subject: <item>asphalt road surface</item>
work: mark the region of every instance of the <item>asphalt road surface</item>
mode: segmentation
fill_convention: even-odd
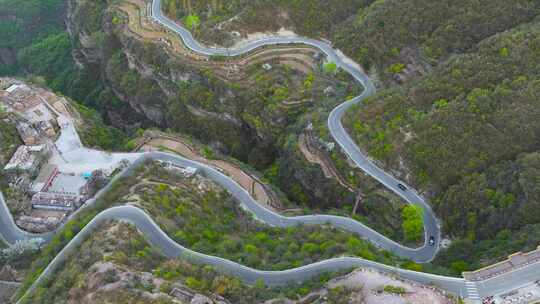
[[[419,262],[430,262],[439,250],[440,230],[436,218],[428,203],[413,189],[405,185],[407,189],[402,191],[398,186],[399,181],[379,168],[362,153],[343,128],[341,120],[347,108],[375,93],[375,88],[370,80],[360,68],[336,51],[327,43],[303,37],[270,37],[254,41],[234,49],[205,47],[195,40],[189,31],[161,14],[161,0],[154,0],[152,4],[152,14],[155,21],[180,35],[186,46],[195,52],[207,55],[238,56],[263,46],[281,44],[305,44],[315,47],[325,54],[329,60],[352,75],[365,88],[361,95],[343,103],[334,109],[329,116],[328,121],[329,130],[336,141],[357,166],[408,202],[422,207],[424,211],[424,226],[426,243],[418,249],[405,247],[389,239],[359,222],[350,218],[327,215],[312,215],[292,217],[286,217],[261,207],[247,192],[231,179],[217,170],[200,163],[175,155],[158,152],[146,153],[114,179],[119,179],[131,173],[135,167],[149,159],[173,162],[178,165],[198,168],[200,172],[229,191],[245,209],[251,212],[260,220],[270,225],[284,227],[301,224],[328,224],[357,234],[378,246],[400,256]],[[251,284],[261,278],[269,285],[279,285],[306,280],[324,272],[361,266],[373,268],[424,284],[432,284],[462,297],[477,297],[503,291],[538,278],[540,265],[535,264],[512,273],[478,283],[466,282],[462,279],[405,270],[354,257],[343,257],[330,259],[292,269],[281,271],[262,271],[253,269],[228,260],[195,252],[183,247],[175,242],[154,223],[150,216],[140,209],[130,206],[122,206],[108,209],[97,215],[55,258],[31,287],[30,291],[55,270],[72,250],[76,250],[77,246],[105,220],[124,220],[136,225],[153,246],[160,248],[164,254],[170,257],[182,257],[195,263],[212,265],[222,271],[239,277]],[[54,233],[39,235],[27,233],[17,228],[0,192],[0,231],[3,239],[11,244],[17,241],[38,237],[49,240]],[[97,194],[95,198],[86,203],[85,207],[91,205],[110,188],[112,181],[108,186]],[[435,239],[435,246],[428,246],[427,241],[432,235]]]
[[[180,25],[163,15],[161,9],[161,0],[154,0],[152,4],[152,16],[154,20],[170,30],[179,34],[185,45],[194,52],[207,55],[236,56],[248,53],[253,50],[267,45],[286,44],[306,44],[318,49],[327,56],[328,60],[334,63],[354,77],[364,88],[363,94],[341,104],[332,111],[328,119],[328,126],[330,133],[343,150],[354,162],[360,169],[380,182],[408,202],[420,206],[424,211],[424,221],[425,243],[421,248],[407,248],[364,226],[358,232],[378,246],[392,252],[397,255],[419,262],[430,262],[438,252],[440,239],[440,229],[433,211],[427,202],[411,188],[396,179],[378,167],[365,156],[359,149],[342,126],[341,119],[349,107],[376,93],[375,87],[367,75],[349,59],[335,50],[328,44],[324,42],[302,37],[270,37],[252,41],[240,47],[232,49],[224,48],[212,48],[204,46],[194,39],[191,33]],[[348,226],[357,225],[346,220],[338,220],[342,226]],[[306,223],[313,223],[317,218],[311,217],[305,219]],[[434,238],[435,244],[431,247],[428,243],[430,237]],[[401,183],[408,189],[404,191],[397,187]]]

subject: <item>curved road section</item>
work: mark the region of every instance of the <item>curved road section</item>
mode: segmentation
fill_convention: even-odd
[[[89,235],[105,221],[112,220],[126,221],[136,226],[145,236],[152,245],[158,248],[167,256],[173,258],[180,257],[193,263],[211,265],[221,272],[238,277],[248,283],[254,283],[257,279],[261,279],[268,285],[282,285],[292,282],[300,282],[326,272],[357,267],[370,267],[388,273],[396,274],[403,278],[426,284],[432,284],[455,294],[463,294],[466,289],[465,281],[461,279],[405,270],[356,257],[343,257],[330,259],[292,269],[281,271],[264,271],[253,269],[229,260],[196,252],[184,247],[173,240],[152,220],[150,216],[140,209],[132,206],[121,206],[110,208],[101,212],[80,232],[71,240],[53,260],[25,294],[30,294],[44,280],[55,272]],[[212,180],[229,191],[242,205],[246,209],[253,213],[257,218],[271,225],[282,227],[304,224],[328,224],[369,237],[377,238],[378,233],[349,218],[325,215],[314,215],[291,217],[286,217],[273,212],[261,206],[251,197],[249,193],[226,175],[211,167],[176,155],[160,152],[151,152],[144,154],[115,178],[91,200],[87,202],[85,207],[89,207],[99,199],[108,191],[115,181],[131,175],[137,167],[143,165],[148,160],[171,162],[179,166],[197,168],[201,174]],[[16,240],[33,238],[37,236],[16,229],[13,233]],[[15,225],[12,221],[7,225]],[[1,196],[0,201],[4,204]]]
[[[285,217],[261,206],[242,188],[230,178],[216,170],[203,164],[171,154],[155,152],[144,154],[119,176],[115,180],[129,174],[137,166],[149,159],[173,162],[178,165],[198,168],[202,173],[226,189],[249,211],[260,220],[270,225],[284,227],[302,224],[314,225],[319,224],[328,224],[357,234],[369,240],[379,247],[392,252],[397,255],[419,262],[430,262],[439,250],[440,231],[435,215],[426,201],[408,186],[403,190],[398,187],[399,181],[385,172],[363,155],[342,126],[341,119],[348,108],[375,93],[375,87],[365,73],[350,60],[335,50],[327,43],[303,37],[270,37],[254,41],[234,49],[205,47],[196,41],[190,32],[165,16],[161,12],[161,0],[153,0],[152,7],[153,18],[162,25],[179,34],[186,46],[195,52],[207,55],[238,56],[267,45],[290,44],[306,44],[318,49],[326,55],[328,59],[347,72],[363,85],[364,89],[362,94],[336,107],[330,114],[328,120],[329,130],[336,141],[357,166],[408,202],[422,207],[424,211],[425,244],[419,248],[410,248],[402,246],[359,222],[350,218],[327,215],[312,215],[292,217]],[[331,259],[293,269],[282,271],[260,271],[217,257],[209,256],[186,249],[172,240],[141,210],[134,207],[125,206],[112,208],[102,212],[66,246],[47,268],[37,282],[50,274],[66,257],[66,253],[71,250],[99,225],[102,221],[112,219],[129,221],[138,227],[155,247],[159,247],[167,256],[174,257],[182,256],[194,262],[213,265],[223,271],[240,277],[250,283],[261,277],[269,285],[285,284],[292,281],[301,281],[324,272],[359,266],[373,267],[383,271],[396,273],[403,277],[422,283],[432,283],[457,294],[462,294],[465,280],[403,270],[358,258],[346,257]],[[31,234],[21,230],[16,226],[0,192],[0,225],[2,238],[10,244],[20,240],[40,237],[49,241],[55,232],[41,235]],[[90,205],[110,188],[111,183],[84,205]],[[434,245],[430,246],[428,242],[430,237],[434,238]]]
[[[210,56],[214,55],[227,56],[239,56],[250,52],[260,47],[269,45],[288,44],[306,44],[318,49],[326,55],[329,60],[347,72],[363,86],[364,90],[361,95],[341,104],[330,113],[328,120],[329,131],[336,141],[357,166],[408,202],[420,206],[424,211],[425,244],[419,248],[407,248],[364,226],[354,220],[325,216],[314,216],[303,219],[305,223],[311,224],[323,218],[329,219],[338,226],[351,231],[355,231],[370,240],[377,246],[390,251],[400,256],[411,259],[417,262],[430,262],[435,256],[439,249],[440,229],[433,211],[427,202],[416,192],[381,169],[368,159],[359,149],[345,130],[341,122],[342,117],[351,106],[374,94],[376,90],[368,76],[357,66],[350,59],[346,58],[328,44],[324,42],[302,37],[270,37],[256,40],[237,48],[232,49],[226,48],[211,48],[200,44],[188,30],[162,14],[161,0],[153,0],[151,12],[154,20],[180,36],[186,46],[194,52]],[[398,184],[404,185],[406,190],[399,189]],[[434,242],[432,246],[428,243],[431,236]]]

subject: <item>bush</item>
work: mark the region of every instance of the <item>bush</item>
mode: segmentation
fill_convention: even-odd
[[[200,20],[199,16],[195,15],[188,15],[187,17],[186,15],[185,21],[186,27],[189,29],[196,29],[200,24]]]
[[[417,241],[421,239],[423,232],[423,210],[421,207],[411,204],[409,204],[403,208],[402,212],[403,224],[402,224],[405,236],[406,239],[410,241]]]
[[[383,289],[384,292],[398,295],[402,295],[406,293],[406,289],[404,287],[389,285],[385,285]]]
[[[327,74],[335,74],[337,70],[337,66],[336,63],[332,62],[330,62],[323,65],[323,71]]]

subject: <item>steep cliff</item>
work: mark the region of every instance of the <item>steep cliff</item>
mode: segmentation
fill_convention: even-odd
[[[176,37],[167,33],[143,17],[148,13],[143,1],[124,1],[113,4],[103,1],[69,0],[67,17],[67,27],[76,47],[73,53],[77,63],[81,68],[94,71],[120,102],[102,105],[112,123],[116,125],[129,118],[128,110],[118,112],[127,104],[130,111],[151,121],[153,125],[189,134],[201,140],[219,152],[233,156],[261,170],[265,170],[273,163],[286,164],[287,170],[282,170],[276,184],[294,200],[314,207],[335,206],[337,202],[351,202],[355,195],[344,190],[336,181],[324,177],[320,168],[316,166],[304,173],[305,161],[296,149],[289,148],[290,144],[312,119],[322,122],[331,108],[358,89],[345,75],[324,74],[314,56],[316,51],[301,46],[291,49],[259,50],[249,57],[230,60],[226,62],[219,58],[202,58],[185,50]],[[261,66],[267,62],[266,69]]]

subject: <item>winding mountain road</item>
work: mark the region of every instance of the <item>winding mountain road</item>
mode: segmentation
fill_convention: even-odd
[[[342,126],[341,119],[349,107],[374,94],[375,88],[370,80],[360,68],[326,43],[302,37],[270,37],[254,41],[235,49],[205,47],[196,41],[190,32],[165,16],[161,12],[161,0],[152,0],[152,16],[156,22],[179,34],[186,46],[195,52],[207,55],[238,56],[267,45],[288,44],[306,44],[318,49],[326,55],[328,59],[350,74],[363,85],[364,90],[361,95],[341,104],[330,113],[328,120],[328,127],[334,139],[357,166],[408,202],[422,207],[424,211],[425,244],[418,248],[410,248],[402,246],[359,222],[350,218],[328,215],[313,215],[285,217],[261,206],[241,187],[229,177],[215,169],[204,164],[175,155],[159,152],[144,153],[85,205],[87,209],[110,188],[113,182],[131,174],[136,167],[148,160],[168,161],[180,166],[188,166],[198,168],[200,173],[211,179],[232,194],[243,207],[260,220],[270,225],[281,227],[285,227],[301,224],[328,224],[357,234],[378,246],[395,254],[419,262],[430,262],[439,250],[440,229],[431,207],[419,194],[409,187],[403,191],[397,186],[400,182],[370,161],[358,148]],[[465,297],[470,296],[471,283],[459,278],[441,276],[401,269],[355,257],[343,257],[330,259],[292,269],[281,271],[261,271],[221,258],[198,253],[184,247],[174,241],[142,210],[132,206],[112,207],[101,212],[59,253],[27,292],[31,292],[43,280],[54,272],[77,246],[105,220],[120,220],[130,222],[140,230],[152,245],[158,247],[167,257],[182,257],[194,263],[213,265],[219,270],[238,277],[251,284],[261,278],[269,285],[282,285],[292,281],[299,282],[313,277],[324,272],[361,266],[373,268],[424,284],[432,284],[457,295]],[[39,235],[24,232],[16,226],[0,192],[0,236],[11,245],[17,241],[39,237],[49,241],[54,233]],[[478,290],[483,294],[488,294],[508,287],[498,279],[491,284],[482,285],[480,289],[473,289],[476,298]],[[431,247],[427,241],[432,235],[436,243]],[[534,273],[540,266],[534,267],[528,274]]]
[[[424,221],[425,243],[421,248],[411,248],[405,247],[393,241],[357,222],[347,223],[350,227],[356,226],[355,232],[370,240],[375,244],[400,256],[411,259],[417,262],[430,262],[435,256],[439,249],[440,229],[434,213],[428,203],[412,189],[406,186],[406,191],[399,189],[398,184],[402,183],[378,167],[361,152],[345,130],[341,122],[343,116],[350,107],[375,93],[375,87],[369,78],[352,60],[347,58],[328,44],[324,42],[303,37],[269,37],[255,40],[234,49],[206,47],[198,42],[189,31],[163,14],[161,8],[161,0],[153,0],[151,12],[154,20],[163,26],[176,33],[180,36],[187,48],[197,53],[212,56],[238,56],[243,55],[263,46],[289,44],[305,44],[318,49],[327,56],[328,61],[333,62],[339,67],[348,73],[365,88],[362,94],[337,106],[330,114],[328,120],[328,127],[331,134],[338,144],[360,169],[380,182],[408,202],[420,206],[424,211]],[[428,242],[430,237],[434,237],[434,245],[430,246]],[[304,219],[306,223],[311,224],[312,217]],[[339,220],[344,225],[345,220]]]

